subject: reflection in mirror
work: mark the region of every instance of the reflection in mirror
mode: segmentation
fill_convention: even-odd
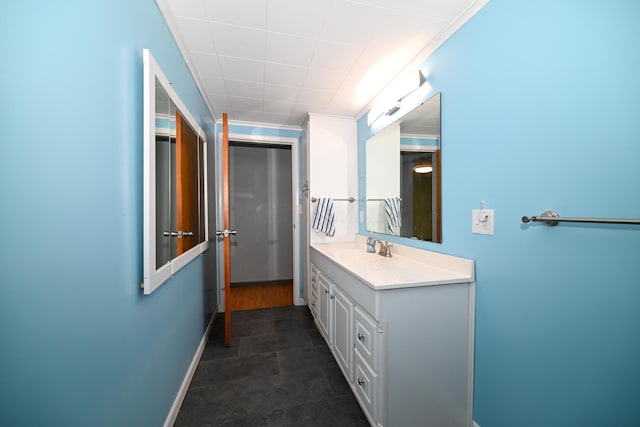
[[[378,133],[369,138],[366,143],[366,221],[367,231],[441,243],[441,143],[440,120],[440,92],[418,107]]]
[[[175,160],[176,152],[175,148],[176,138],[175,106],[166,92],[156,79],[155,95],[156,99],[155,129],[156,151],[156,266],[162,266],[177,256],[177,240],[170,238],[170,230],[177,230],[176,217],[176,204],[171,202],[176,200]]]
[[[206,144],[204,134],[171,86],[149,52],[145,50],[143,55],[145,68],[144,79],[144,132],[145,136],[144,157],[144,279],[143,286],[145,294],[149,294],[176,272],[208,247],[206,181]]]

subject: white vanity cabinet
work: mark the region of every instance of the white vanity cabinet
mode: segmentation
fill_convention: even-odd
[[[319,302],[323,293],[327,296],[326,311],[317,310],[316,323],[327,341],[355,395],[372,426],[405,427],[441,426],[450,427],[472,427],[473,344],[475,292],[471,262],[471,273],[458,281],[454,279],[425,284],[401,284],[377,287],[344,266],[334,257],[315,248],[323,245],[312,245],[310,252],[311,269],[318,273]],[[378,262],[379,258],[367,258]]]

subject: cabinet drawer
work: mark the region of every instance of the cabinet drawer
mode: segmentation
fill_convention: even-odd
[[[371,316],[356,305],[354,308],[354,347],[361,355],[366,362],[375,369],[378,369],[378,351],[377,347],[378,343],[377,328],[377,324]]]
[[[364,360],[358,351],[355,351],[354,366],[354,387],[356,395],[361,404],[362,408],[370,420],[377,420],[376,418],[378,402],[378,376]]]

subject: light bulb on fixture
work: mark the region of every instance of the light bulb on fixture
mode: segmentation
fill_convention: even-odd
[[[432,163],[429,161],[421,161],[415,165],[413,169],[414,173],[421,174],[425,174],[432,173],[433,169]]]
[[[416,70],[389,87],[386,91],[386,95],[369,111],[367,118],[367,123],[369,127],[382,116],[390,116],[397,112],[402,106],[402,100],[406,97],[422,87],[425,82],[425,76],[423,70]]]

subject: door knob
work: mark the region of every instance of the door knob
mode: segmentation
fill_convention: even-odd
[[[222,236],[225,238],[229,236],[230,235],[236,235],[237,233],[236,229],[232,230],[224,229],[226,230],[216,230],[216,235],[218,236]]]

